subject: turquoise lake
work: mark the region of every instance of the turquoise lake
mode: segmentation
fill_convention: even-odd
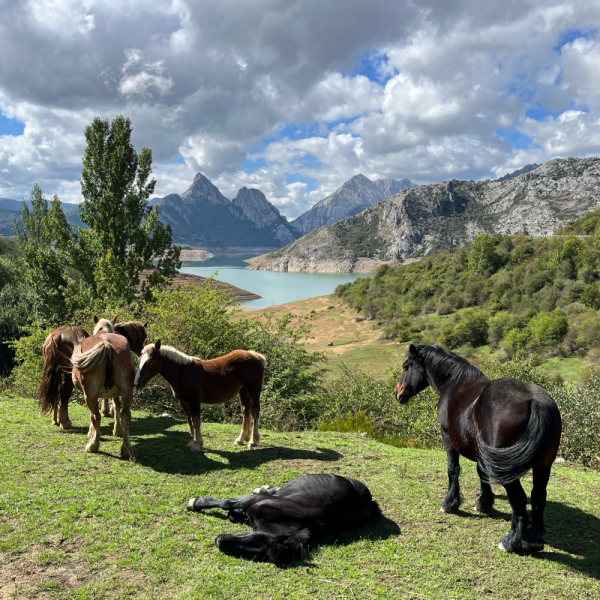
[[[245,301],[242,306],[261,308],[272,306],[316,296],[326,295],[332,293],[337,285],[355,280],[365,275],[345,274],[295,273],[246,270],[247,263],[243,261],[253,255],[230,255],[224,254],[215,256],[204,261],[183,262],[181,272],[207,277],[215,274],[214,278],[260,295],[261,299]]]

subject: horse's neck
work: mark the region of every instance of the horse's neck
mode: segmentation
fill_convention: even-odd
[[[172,360],[163,357],[161,369],[160,374],[169,384],[176,393],[179,388],[179,384],[181,377],[181,371],[184,365],[179,364]]]
[[[442,373],[432,373],[431,369],[427,367],[425,368],[428,383],[440,396],[451,391],[455,387],[462,384],[469,383],[482,379],[488,379],[483,373],[478,373],[474,371],[466,373],[461,377],[453,377],[453,373],[449,371]]]

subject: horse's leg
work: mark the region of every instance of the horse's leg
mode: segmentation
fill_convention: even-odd
[[[242,388],[239,393],[240,403],[242,411],[242,423],[241,432],[234,442],[235,445],[242,445],[247,442],[250,436],[250,426],[251,414],[252,400],[248,391],[246,388]]]
[[[545,544],[543,537],[545,533],[544,520],[544,513],[546,502],[546,490],[550,475],[551,466],[542,466],[538,465],[533,468],[533,488],[531,494],[532,518],[532,522],[530,534],[531,547],[532,551],[542,550]]]
[[[68,405],[72,391],[73,391],[74,387],[73,381],[71,376],[66,376],[60,391],[60,407],[57,425],[59,424],[64,429],[68,429],[72,428],[72,424],[68,414]]]
[[[480,479],[481,491],[480,496],[476,499],[475,508],[478,512],[488,512],[493,506],[495,498],[491,487],[488,481],[488,477],[482,469],[479,463],[477,465],[477,471]]]
[[[529,520],[527,513],[527,497],[523,489],[519,480],[517,480],[509,484],[504,485],[507,493],[512,512],[511,528],[508,535],[503,537],[499,545],[499,549],[509,552],[527,552],[531,551],[528,528]]]
[[[110,407],[111,409],[110,403],[110,399],[108,398],[103,398],[102,401],[102,405],[101,414],[106,417],[107,417],[111,416],[111,412]]]
[[[248,448],[256,447],[260,441],[260,437],[258,425],[259,424],[260,408],[260,394],[251,394],[252,400],[251,412],[253,423],[252,435],[249,443],[248,444]]]
[[[193,440],[190,446],[190,451],[194,453],[203,451],[203,439],[201,433],[201,419],[200,406],[199,403],[197,407],[192,408],[192,413],[191,418],[193,429]]]
[[[84,391],[86,404],[90,412],[91,422],[88,437],[90,438],[85,450],[92,453],[98,452],[100,444],[100,436],[101,416],[98,403],[98,398],[95,396],[88,396]]]
[[[120,412],[120,418],[122,429],[123,440],[121,448],[121,458],[127,458],[132,461],[135,460],[134,452],[129,439],[129,428],[131,420],[131,406],[133,399],[133,386],[129,389],[121,392],[121,400],[122,408]]]
[[[121,418],[121,403],[119,397],[112,398],[112,406],[114,409],[114,417],[115,419],[113,431],[113,436],[123,437],[123,430]]]
[[[198,511],[210,508],[218,508],[231,511],[234,510],[240,510],[245,511],[251,506],[257,502],[265,500],[265,496],[258,494],[252,494],[233,499],[221,499],[209,496],[192,498],[188,501],[187,508],[190,511]]]
[[[447,493],[441,505],[440,512],[453,513],[457,511],[461,503],[460,498],[459,477],[460,473],[459,454],[452,446],[446,433],[442,431],[442,438],[447,454],[447,469],[449,485]]]

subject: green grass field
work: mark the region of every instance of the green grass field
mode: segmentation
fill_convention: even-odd
[[[488,516],[477,514],[472,507],[478,490],[474,464],[463,460],[462,490],[465,500],[462,513],[448,516],[438,511],[445,489],[445,455],[440,452],[390,447],[356,434],[324,433],[276,433],[264,430],[262,446],[252,451],[232,446],[238,427],[210,424],[204,426],[206,453],[193,455],[187,450],[187,423],[136,411],[130,431],[138,462],[132,463],[119,459],[120,440],[109,435],[112,420],[104,421],[100,454],[84,454],[89,417],[84,407],[71,406],[74,429],[62,432],[40,416],[32,400],[2,398],[0,408],[0,598],[138,598],[250,598],[254,600],[300,598],[591,598],[600,598],[600,474],[564,464],[555,466],[549,487],[547,550],[534,556],[507,555],[496,548],[500,537],[509,530],[509,507],[503,494],[498,497],[496,511]],[[198,495],[237,497],[264,483],[278,486],[300,474],[328,472],[356,477],[367,483],[386,516],[374,526],[315,542],[308,561],[283,571],[270,564],[257,564],[222,555],[212,541],[219,532],[246,531],[246,527],[230,524],[222,512],[187,513],[187,498]]]

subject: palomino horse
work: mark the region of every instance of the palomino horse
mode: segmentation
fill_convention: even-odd
[[[74,347],[90,335],[83,328],[76,326],[63,326],[50,333],[46,339],[43,347],[44,369],[42,380],[36,395],[40,400],[42,415],[52,411],[52,421],[55,425],[59,425],[64,429],[69,429],[72,425],[68,413],[68,404],[74,385],[70,374],[71,366],[70,361]],[[111,320],[94,318],[95,324],[94,333],[111,332],[119,333],[128,339],[132,351],[140,356],[146,339],[146,325],[136,321],[114,324],[116,316]],[[108,403],[102,414],[108,414]]]
[[[115,421],[113,436],[122,435],[121,457],[133,459],[133,451],[129,439],[130,411],[133,398],[133,388],[135,376],[135,368],[132,363],[129,343],[123,336],[112,333],[103,333],[86,338],[75,348],[71,359],[73,384],[84,394],[85,401],[91,415],[91,423],[88,436],[90,440],[86,447],[86,452],[95,452],[99,451],[101,417],[98,402],[98,398],[112,398],[114,403]]]
[[[437,346],[415,346],[411,344],[405,357],[402,374],[395,388],[396,399],[402,404],[431,384],[439,396],[437,410],[448,461],[449,488],[441,508],[442,512],[455,513],[460,505],[459,478],[459,455],[476,462],[481,484],[481,493],[475,504],[476,511],[488,512],[495,501],[489,480],[502,484],[505,488],[512,511],[512,519],[510,533],[502,538],[498,548],[508,552],[534,552],[544,549],[543,536],[545,532],[543,516],[546,502],[546,491],[551,469],[559,447],[562,426],[560,413],[554,401],[546,391],[536,385],[511,378],[503,378],[492,381],[464,359]],[[533,487],[531,495],[532,514],[530,526],[527,510],[527,498],[519,480],[529,469],[533,469]]]
[[[258,428],[260,405],[260,395],[267,361],[265,357],[255,352],[236,350],[224,356],[211,360],[203,360],[189,356],[169,346],[162,346],[158,339],[155,344],[147,345],[143,351],[135,378],[136,387],[141,388],[157,374],[161,374],[171,387],[174,397],[179,400],[186,414],[190,428],[191,440],[188,444],[192,452],[203,451],[200,410],[201,404],[219,404],[235,398],[239,393],[242,410],[242,430],[234,444],[241,445],[248,441],[248,448],[256,446],[260,439]],[[252,435],[250,438],[250,421],[251,417],[253,421]]]

